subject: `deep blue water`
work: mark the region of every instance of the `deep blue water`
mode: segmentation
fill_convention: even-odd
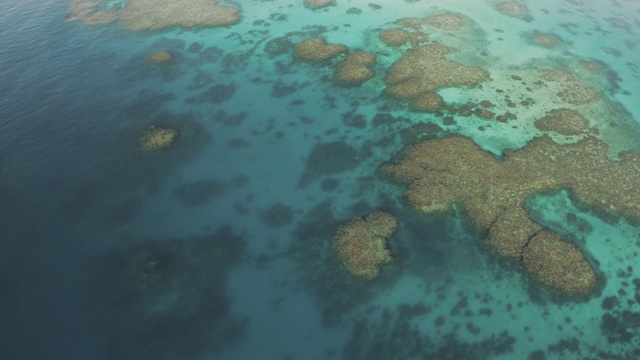
[[[533,198],[526,206],[537,223],[570,237],[587,255],[599,274],[598,291],[586,298],[559,300],[516,265],[498,258],[483,246],[485,236],[461,208],[438,215],[419,215],[404,201],[403,187],[378,173],[383,162],[397,160],[404,145],[457,133],[472,137],[484,149],[498,154],[505,149],[517,149],[542,133],[531,124],[557,105],[554,93],[532,92],[531,106],[505,107],[501,88],[515,99],[523,95],[510,76],[533,76],[535,69],[568,68],[603,95],[597,103],[579,107],[613,150],[638,150],[638,39],[640,9],[635,2],[520,2],[528,6],[532,18],[525,20],[498,13],[495,2],[393,1],[368,2],[337,0],[337,5],[312,12],[299,1],[244,1],[229,4],[241,8],[242,22],[229,27],[188,29],[175,27],[154,31],[132,31],[116,23],[91,26],[68,20],[67,2],[0,1],[0,349],[5,359],[528,359],[633,359],[640,347],[640,278],[636,269],[640,230],[622,218],[605,219],[561,191]],[[405,17],[422,17],[447,11],[462,14],[470,26],[457,36],[431,28],[430,39],[457,48],[451,60],[486,68],[492,78],[481,87],[442,89],[439,93],[451,106],[487,100],[499,105],[496,112],[515,111],[518,121],[506,124],[456,115],[452,125],[444,115],[417,113],[381,94],[385,71],[407,48],[386,48],[377,38],[378,31]],[[389,244],[394,260],[376,281],[366,282],[353,278],[331,252],[331,239],[341,223],[379,209],[395,213],[400,224]],[[311,65],[294,59],[290,45],[317,34],[331,42],[371,51],[378,56],[377,77],[356,88],[342,88],[331,81],[334,65]],[[141,152],[138,137],[152,125],[179,129],[176,142],[160,152]],[[560,39],[558,47],[546,48],[529,40],[534,32],[551,33]],[[605,69],[599,76],[577,69],[579,61],[594,61]],[[165,50],[174,56],[168,64],[151,64],[149,54]],[[276,39],[285,50],[272,50]],[[553,134],[558,141],[573,141]]]

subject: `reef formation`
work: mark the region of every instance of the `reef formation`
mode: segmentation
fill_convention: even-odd
[[[304,0],[304,4],[307,8],[314,9],[318,9],[326,7],[335,5],[335,1],[333,0]]]
[[[175,26],[188,27],[208,27],[232,25],[240,21],[240,17],[238,8],[218,4],[216,0],[127,0],[124,7],[120,8],[115,7],[99,9],[104,0],[69,0],[69,20],[81,20],[88,25],[105,24],[119,20],[120,24],[132,30],[156,30]]]
[[[294,56],[298,59],[306,62],[315,63],[321,63],[330,60],[339,55],[348,53],[348,49],[345,45],[337,44],[327,44],[325,40],[321,38],[316,37],[314,38],[307,39],[295,45],[293,49],[294,51]]]
[[[478,67],[465,66],[447,59],[443,56],[451,51],[448,47],[438,44],[428,44],[409,49],[402,57],[391,66],[384,80],[386,84],[385,93],[395,98],[410,102],[429,92],[433,92],[441,88],[463,86],[472,87],[489,78],[489,74],[484,70]]]
[[[140,145],[143,151],[156,151],[164,149],[169,147],[173,143],[176,138],[178,134],[176,129],[170,128],[160,128],[162,127],[150,126],[142,135],[139,140]]]
[[[620,161],[608,159],[606,143],[592,136],[587,137],[573,144],[560,145],[547,136],[535,138],[519,151],[505,151],[502,160],[482,149],[468,137],[456,135],[445,138],[427,141],[404,148],[400,163],[383,163],[381,170],[407,186],[405,194],[410,205],[421,213],[447,212],[454,203],[462,206],[480,229],[487,232],[486,244],[501,256],[521,262],[535,279],[562,293],[570,295],[589,295],[596,287],[597,275],[578,247],[532,220],[525,208],[526,199],[536,193],[567,189],[577,201],[609,216],[625,216],[632,220],[640,220],[640,155],[632,152],[619,153]]]
[[[354,275],[359,278],[366,280],[373,280],[379,276],[381,267],[392,260],[392,256],[386,245],[388,239],[393,233],[397,226],[397,219],[393,214],[382,211],[377,211],[362,217],[357,217],[340,226],[332,241],[334,251],[345,267]]]
[[[344,60],[339,63],[334,76],[338,83],[345,86],[358,86],[375,76],[375,73],[372,68],[376,64],[376,59],[375,55],[369,52],[361,51],[356,51],[351,54]]]

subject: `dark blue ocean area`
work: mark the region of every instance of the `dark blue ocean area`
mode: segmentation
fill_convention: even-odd
[[[640,2],[631,0],[122,0],[0,1],[0,359],[243,359],[446,360],[640,359]]]

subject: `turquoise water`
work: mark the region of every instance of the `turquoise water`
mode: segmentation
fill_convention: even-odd
[[[527,20],[498,12],[494,1],[346,1],[316,11],[303,7],[302,0],[242,1],[227,3],[241,10],[241,22],[227,27],[132,31],[116,23],[89,26],[80,21],[67,21],[68,3],[49,1],[0,2],[0,246],[0,347],[6,359],[632,359],[640,357],[640,278],[637,273],[640,229],[624,218],[606,218],[574,200],[563,189],[530,198],[526,208],[534,220],[580,246],[599,276],[597,291],[585,298],[562,299],[529,277],[522,267],[499,258],[483,245],[485,235],[460,207],[445,214],[418,214],[404,201],[403,188],[377,171],[384,161],[397,161],[404,145],[455,133],[469,136],[484,149],[499,155],[506,149],[518,149],[543,133],[532,124],[559,103],[555,90],[529,91],[536,69],[567,69],[602,95],[596,102],[578,106],[614,154],[621,150],[638,150],[640,6],[633,1],[522,1],[530,11]],[[449,106],[491,100],[497,115],[510,111],[518,118],[506,123],[456,115],[411,112],[405,104],[383,95],[385,71],[408,49],[385,46],[377,35],[403,17],[423,17],[450,11],[464,16],[467,25],[460,33],[428,28],[429,39],[454,48],[449,60],[486,69],[491,78],[479,86],[442,88],[437,91]],[[351,276],[332,252],[331,239],[341,223],[382,208],[398,217],[398,228],[388,243],[395,261],[383,267],[380,278],[366,283]],[[318,35],[328,41],[377,54],[376,76],[359,87],[341,87],[332,81],[335,63],[312,65],[295,59],[290,45]],[[178,138],[169,148],[155,152],[140,151],[139,136],[152,125],[178,129]],[[532,34],[554,34],[559,41],[553,48],[534,43]],[[172,58],[167,64],[153,64],[148,57],[156,51],[170,51]],[[505,93],[517,102],[530,97],[530,106],[507,107]],[[599,74],[580,69],[581,60],[599,64]],[[579,137],[549,133],[558,142],[575,142]],[[103,7],[122,7],[122,2],[104,2]],[[527,86],[513,80],[512,75],[522,76]]]

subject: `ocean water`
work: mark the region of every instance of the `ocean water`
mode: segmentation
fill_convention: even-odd
[[[501,1],[401,0],[360,1],[336,0],[334,5],[312,11],[301,0],[220,2],[240,10],[241,20],[235,25],[134,31],[116,22],[92,25],[71,17],[68,1],[0,1],[0,346],[2,359],[630,359],[640,358],[640,229],[631,214],[605,214],[580,202],[565,185],[528,197],[525,207],[532,220],[577,246],[598,275],[596,287],[586,296],[566,296],[534,279],[518,261],[504,260],[486,245],[487,230],[480,227],[461,204],[444,213],[423,214],[409,206],[403,185],[379,171],[382,163],[401,161],[404,146],[461,134],[500,158],[506,150],[522,150],[534,137],[549,136],[559,143],[574,143],[590,135],[606,142],[612,162],[619,151],[640,151],[640,40],[640,3],[628,0],[518,1],[528,9],[527,17],[510,16],[499,10]],[[421,18],[451,12],[465,20],[461,31],[423,26],[429,42],[451,47],[447,60],[484,69],[490,77],[476,86],[452,86],[436,89],[447,105],[434,113],[412,112],[405,102],[385,95],[385,73],[411,46],[389,47],[378,36],[404,18]],[[380,209],[395,214],[399,225],[386,245],[394,259],[382,267],[379,278],[367,282],[350,274],[332,249],[332,239],[342,223]],[[318,65],[295,58],[293,45],[313,36],[376,54],[375,77],[358,87],[344,87],[332,80],[339,58]],[[560,106],[577,110],[589,120],[589,135],[566,135],[537,128],[534,122]],[[540,70],[562,70],[598,93],[598,99],[581,105],[562,102],[556,78],[540,82]],[[163,150],[142,151],[139,137],[152,126],[177,129],[177,139]],[[504,122],[463,113],[486,99],[495,116],[509,112],[517,117]],[[126,9],[124,1],[93,2],[97,9]],[[154,64],[149,57],[160,50],[173,55],[167,63]],[[550,35],[556,42],[548,46],[534,41],[537,34]]]

